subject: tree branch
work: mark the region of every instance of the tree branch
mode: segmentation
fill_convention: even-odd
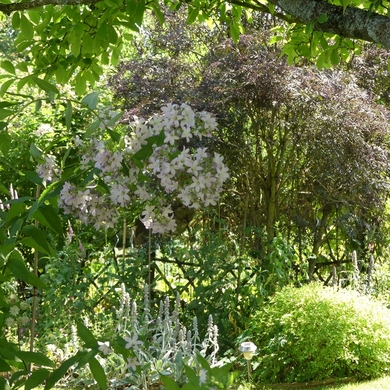
[[[386,49],[390,49],[390,18],[381,14],[353,7],[347,7],[344,12],[343,7],[329,4],[327,0],[268,0],[270,4],[277,6],[277,10],[274,14],[277,18],[282,19],[290,23],[294,22],[306,25],[307,24],[314,23],[316,30],[339,35],[346,38],[357,39],[380,44]],[[38,8],[48,5],[57,5],[62,6],[71,5],[88,5],[97,3],[101,0],[32,0],[28,1],[6,4],[0,4],[0,12],[9,15],[15,11],[21,11]],[[270,14],[268,6],[255,0],[229,0],[231,4],[237,5]],[[318,18],[323,14],[327,14],[328,20],[323,23],[318,23]],[[180,0],[183,2],[190,2],[190,0]]]
[[[18,11],[22,11],[34,9],[42,7],[48,5],[57,5],[61,6],[72,5],[88,5],[96,3],[101,0],[34,0],[30,1],[6,4],[0,4],[0,12],[5,13],[3,14],[9,15],[13,12]]]
[[[303,24],[315,23],[316,30],[329,33],[333,33],[346,38],[357,39],[380,44],[385,48],[390,49],[390,18],[377,13],[357,8],[347,7],[344,13],[343,7],[330,4],[324,0],[269,0],[269,2],[277,6],[282,10],[296,19],[297,22]],[[316,22],[320,16],[325,13],[329,19],[321,24]]]

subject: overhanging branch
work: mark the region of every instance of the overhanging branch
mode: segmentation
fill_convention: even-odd
[[[299,23],[304,24],[315,23],[315,28],[319,31],[335,34],[346,38],[357,39],[380,44],[385,48],[390,49],[390,18],[380,14],[357,8],[347,7],[344,13],[343,7],[330,4],[325,0],[269,0],[269,2],[277,6],[287,14],[291,15]],[[320,24],[316,22],[322,14],[326,14],[329,19],[325,22]]]
[[[47,5],[57,5],[61,6],[72,5],[88,5],[96,3],[101,0],[31,0],[33,1],[20,2],[16,3],[4,4],[0,4],[0,12],[5,13],[3,14],[9,15],[16,11],[22,11],[40,8]]]

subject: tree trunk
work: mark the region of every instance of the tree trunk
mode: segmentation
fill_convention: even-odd
[[[314,230],[313,245],[312,252],[313,256],[309,258],[309,279],[310,281],[314,280],[314,276],[315,266],[317,262],[316,260],[318,256],[321,247],[325,238],[325,236],[328,220],[333,210],[332,204],[325,204],[322,211],[322,216],[321,220],[318,220],[317,225]]]

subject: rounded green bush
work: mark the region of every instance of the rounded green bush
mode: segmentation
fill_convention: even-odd
[[[276,293],[269,303],[255,314],[252,323],[253,340],[258,346],[259,364],[254,373],[258,380],[268,383],[303,382],[318,380],[334,377],[355,377],[359,379],[370,379],[387,374],[390,367],[390,310],[380,303],[355,291],[344,289],[339,290],[315,284],[310,284],[301,288],[287,287]]]

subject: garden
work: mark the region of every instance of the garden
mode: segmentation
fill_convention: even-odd
[[[315,1],[328,5],[309,22],[280,1],[209,3],[122,1],[14,2],[0,0],[0,389],[215,390],[325,389],[358,390],[390,388],[390,246],[389,202],[390,142],[389,56],[385,40],[333,29],[332,12],[362,12],[374,22],[386,12],[382,3]]]

